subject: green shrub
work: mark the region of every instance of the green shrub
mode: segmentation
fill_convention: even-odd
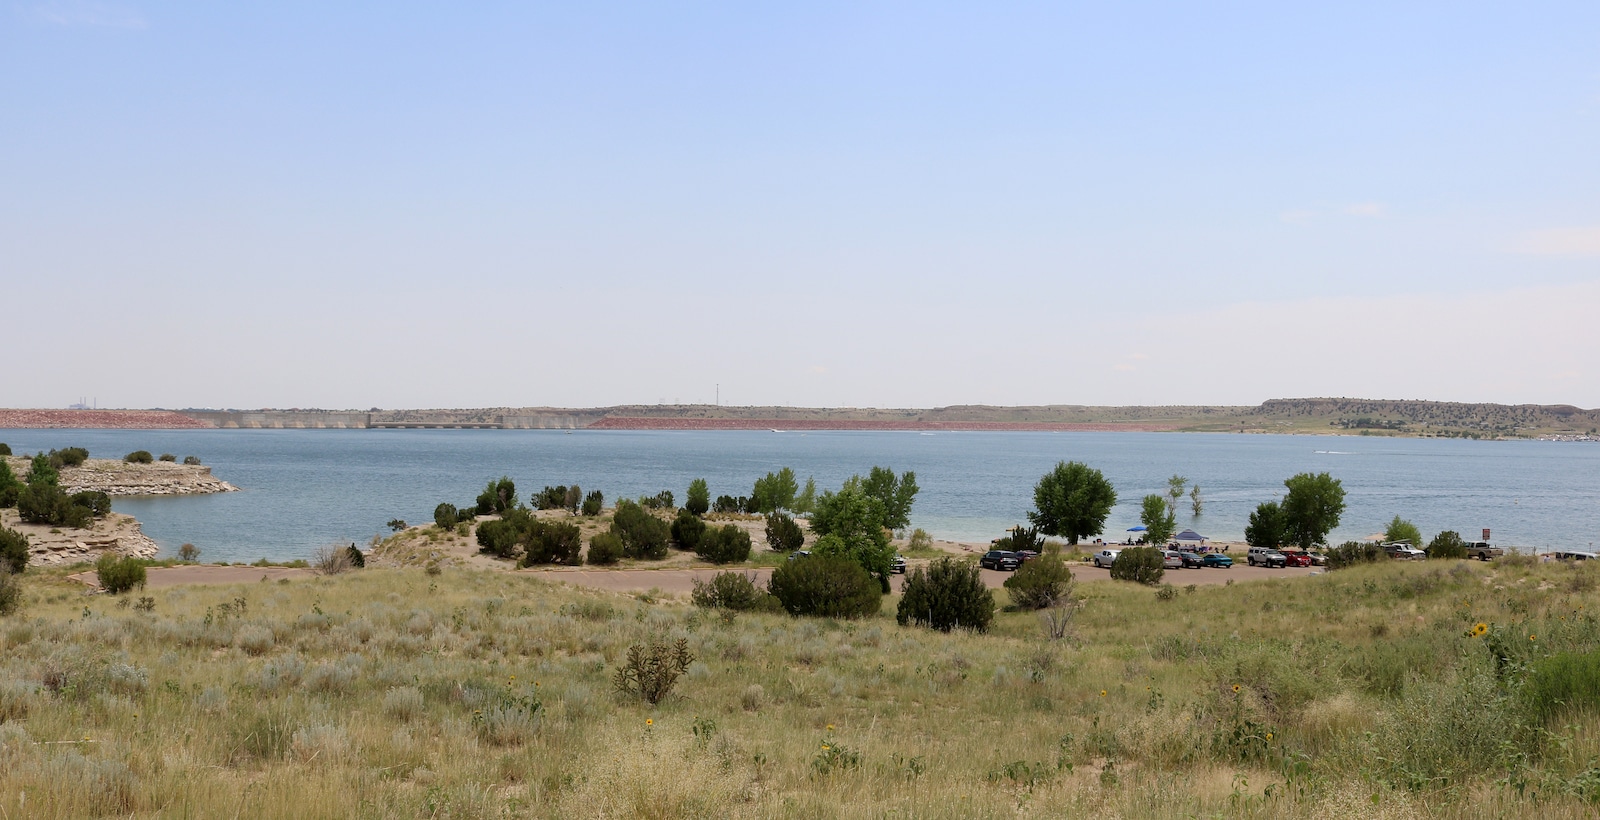
[[[1335,548],[1330,549],[1327,554],[1327,565],[1329,570],[1341,569],[1363,563],[1374,563],[1386,557],[1382,547],[1374,543],[1368,543],[1348,541]]]
[[[1449,530],[1438,533],[1428,544],[1425,551],[1430,559],[1464,559],[1466,555],[1465,543],[1458,533]]]
[[[563,500],[563,507],[571,514],[577,514],[580,508],[583,497],[581,489],[579,485],[575,484],[568,487]]]
[[[1154,547],[1134,547],[1121,550],[1110,569],[1110,578],[1133,581],[1142,584],[1153,586],[1160,583],[1165,571],[1163,551]]]
[[[921,528],[916,528],[911,534],[908,540],[907,548],[908,552],[914,552],[925,551],[933,549],[933,541],[931,535],[925,530]]]
[[[680,549],[694,551],[698,549],[702,539],[706,532],[707,526],[704,521],[687,509],[681,509],[678,513],[671,526],[670,533],[673,545]]]
[[[9,456],[13,455],[12,450],[8,444],[4,443],[0,443],[0,456]]]
[[[20,580],[4,563],[0,561],[0,616],[11,614],[20,608],[22,600],[22,592]],[[5,715],[0,713],[0,722],[4,719]]]
[[[633,502],[624,499],[618,502],[610,530],[621,539],[624,556],[637,559],[658,560],[666,556],[670,534],[669,524],[652,515]]]
[[[1014,605],[1019,609],[1028,610],[1044,609],[1055,605],[1070,597],[1074,577],[1057,549],[1051,549],[1034,559],[1026,562],[1003,583]]]
[[[19,496],[25,485],[17,478],[6,459],[0,457],[0,507],[16,507]]]
[[[79,447],[70,447],[60,450],[51,450],[47,456],[51,465],[56,468],[81,466],[88,458],[89,454],[87,449]]]
[[[20,519],[26,523],[47,524],[58,527],[85,528],[91,526],[94,515],[92,508],[73,503],[73,499],[53,482],[31,482],[21,490],[16,501]]]
[[[766,541],[773,550],[791,552],[800,548],[804,542],[804,532],[798,523],[790,516],[780,511],[767,515],[765,530]]]
[[[123,458],[126,463],[150,464],[154,462],[154,457],[149,451],[141,450],[129,453]]]
[[[564,508],[567,489],[565,485],[557,486],[547,486],[537,494],[533,496],[533,506],[540,510],[552,510]]]
[[[849,618],[863,617],[877,613],[881,607],[881,592],[879,583],[860,563],[842,556],[811,555],[786,562],[774,571],[769,581],[769,592],[777,598],[784,610],[793,615],[808,615]]]
[[[685,507],[689,512],[696,516],[702,516],[707,513],[710,507],[709,489],[706,480],[702,478],[695,478],[689,485]]]
[[[556,563],[572,566],[579,565],[582,545],[581,532],[577,525],[564,522],[542,521],[534,518],[524,536],[522,566]]]
[[[399,532],[408,528],[408,524],[405,520],[396,518],[388,521],[386,525],[394,532]]]
[[[608,531],[597,534],[591,538],[587,555],[587,563],[593,565],[610,565],[615,564],[620,560],[624,553],[623,545],[620,537],[613,532]]]
[[[83,491],[70,495],[69,500],[74,505],[88,510],[93,517],[103,517],[111,512],[112,504],[109,494],[99,491]]]
[[[727,524],[720,527],[709,528],[704,533],[695,551],[699,556],[714,563],[721,564],[741,562],[748,559],[751,549],[751,538],[748,532],[734,524]]]
[[[770,593],[756,586],[753,573],[729,572],[716,573],[709,581],[703,582],[695,578],[691,600],[697,606],[704,608],[720,608],[737,611],[771,611],[779,608],[779,603]]]
[[[186,543],[180,546],[179,553],[180,560],[190,563],[196,562],[201,554],[201,550],[191,543]]]
[[[108,553],[101,555],[96,564],[96,571],[101,588],[111,594],[120,594],[136,587],[143,589],[146,581],[146,568],[142,562],[132,557],[121,557]]]
[[[504,519],[487,521],[477,527],[476,539],[481,552],[503,559],[516,559],[521,551],[525,529],[531,522],[531,517],[524,509],[511,512]]]
[[[436,507],[434,514],[434,520],[437,527],[442,530],[448,530],[453,528],[457,522],[457,515],[458,511],[454,504],[443,502]]]
[[[669,490],[664,490],[654,496],[642,496],[639,500],[639,504],[645,508],[650,509],[672,509],[674,505],[674,494]]]
[[[158,458],[159,461],[164,462],[176,463],[177,458],[174,454],[168,453],[163,453]]]
[[[184,457],[182,462],[184,465],[197,466],[202,463],[200,459],[197,456],[189,455]]]
[[[26,534],[8,528],[0,527],[0,565],[4,565],[9,572],[19,574],[25,571],[29,560],[29,540]]]
[[[463,523],[475,521],[477,517],[476,507],[472,506],[464,506],[457,509],[456,516],[456,521],[458,525]],[[462,535],[466,533],[458,527]]]
[[[585,495],[582,505],[582,514],[586,516],[595,516],[601,513],[603,509],[603,495],[601,491],[594,490]]]
[[[507,476],[503,476],[498,480],[490,480],[481,494],[476,498],[475,511],[479,514],[486,515],[503,513],[509,509],[516,507],[518,503],[514,481]]]
[[[919,567],[910,573],[903,586],[903,595],[897,608],[897,622],[904,626],[909,622],[947,632],[957,628],[985,632],[993,619],[996,605],[992,594],[984,584],[979,567],[950,555],[936,560],[926,568]]]
[[[365,555],[357,546],[353,541],[347,549],[348,560],[352,567],[357,568],[365,568]]]

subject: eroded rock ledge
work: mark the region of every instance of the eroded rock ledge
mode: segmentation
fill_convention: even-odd
[[[213,476],[209,467],[201,465],[187,465],[170,462],[157,462],[150,464],[137,464],[107,459],[90,459],[80,466],[63,468],[60,472],[62,489],[68,492],[99,491],[112,496],[205,494],[238,491],[237,487]],[[29,458],[11,457],[10,465],[17,478],[25,480],[31,468]]]
[[[47,525],[21,524],[15,509],[0,510],[0,525],[23,533],[29,540],[29,566],[45,566],[92,562],[107,552],[141,558],[154,558],[159,551],[159,545],[143,533],[139,521],[130,515],[113,512],[104,518],[96,520],[91,529],[55,528]]]

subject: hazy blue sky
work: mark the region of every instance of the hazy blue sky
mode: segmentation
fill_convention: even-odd
[[[0,10],[0,264],[7,345],[0,406],[62,406],[86,396],[106,407],[407,407],[712,402],[828,406],[1255,403],[1272,397],[1333,396],[1600,405],[1600,2],[1288,3],[883,3],[857,2],[458,4],[22,2]]]

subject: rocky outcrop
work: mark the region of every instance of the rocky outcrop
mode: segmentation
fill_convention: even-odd
[[[134,464],[118,460],[90,459],[80,466],[60,469],[60,482],[62,489],[70,493],[85,491],[100,491],[112,496],[205,494],[238,491],[237,487],[214,477],[209,467],[160,461],[150,464]],[[31,468],[29,459],[12,457],[10,462],[13,473],[24,480]]]
[[[139,522],[131,516],[114,512],[96,521],[91,529],[54,528],[46,525],[21,524],[14,509],[0,510],[0,524],[24,534],[29,540],[29,566],[64,565],[96,561],[103,553],[112,553],[142,558],[154,558],[159,551],[159,545],[143,533]]]

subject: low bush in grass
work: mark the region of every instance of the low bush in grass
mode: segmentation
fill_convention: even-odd
[[[347,548],[337,545],[327,545],[317,549],[312,558],[312,569],[322,575],[336,575],[352,569],[351,557]]]
[[[79,447],[69,447],[59,450],[52,449],[47,455],[50,464],[56,468],[81,466],[88,458],[89,454],[86,448]]]
[[[22,592],[20,580],[5,562],[0,561],[0,616],[9,615],[20,608],[22,600]],[[4,721],[4,715],[0,713],[0,721]]]
[[[1045,609],[1063,601],[1070,596],[1074,577],[1058,549],[1051,549],[1034,559],[1026,562],[1004,582],[1004,586],[1013,603],[1018,609],[1029,610]]]
[[[590,539],[586,562],[591,565],[612,565],[617,563],[624,555],[623,545],[620,537],[613,532],[608,531],[597,534]]]
[[[1520,695],[1538,721],[1547,724],[1555,718],[1600,711],[1600,650],[1582,653],[1560,652],[1532,663]]]
[[[1327,551],[1327,565],[1330,570],[1340,569],[1367,563],[1374,563],[1382,560],[1386,557],[1382,547],[1374,543],[1368,543],[1349,541]]]
[[[154,462],[154,457],[149,451],[143,450],[137,450],[128,454],[124,457],[124,461],[128,463],[143,464],[150,464]]]
[[[146,568],[143,562],[131,557],[119,556],[107,553],[100,556],[96,564],[96,571],[101,588],[111,594],[121,594],[137,587],[142,589],[146,582]]]
[[[718,608],[736,611],[773,611],[780,608],[780,604],[774,596],[756,585],[754,573],[728,572],[718,573],[705,583],[695,578],[691,599],[694,604],[703,608]]]
[[[169,453],[163,453],[157,459],[162,462],[176,463],[177,459],[176,455]]]
[[[993,619],[996,606],[993,596],[983,582],[980,567],[948,555],[934,561],[925,568],[919,567],[909,574],[903,586],[903,594],[897,609],[897,622],[905,626],[908,622],[948,632],[954,629],[969,629],[984,633]]]
[[[1110,569],[1110,578],[1133,581],[1142,584],[1154,586],[1160,583],[1165,571],[1163,551],[1154,547],[1134,547],[1121,550]]]
[[[804,542],[804,532],[798,523],[790,516],[784,513],[776,512],[766,516],[765,537],[772,550],[791,552],[800,548]]]
[[[699,556],[714,563],[723,564],[741,562],[749,558],[752,541],[748,532],[734,524],[727,524],[720,527],[708,528],[704,533],[695,551]]]
[[[599,515],[603,508],[603,493],[598,490],[594,490],[587,493],[584,497],[581,508],[582,515],[591,517]]]
[[[865,617],[877,613],[881,607],[881,591],[879,582],[858,562],[842,556],[811,555],[787,562],[775,569],[769,581],[769,590],[789,614],[847,618]]]
[[[670,534],[673,545],[679,549],[693,551],[697,550],[706,531],[707,527],[703,520],[687,509],[681,509],[671,525]]]

